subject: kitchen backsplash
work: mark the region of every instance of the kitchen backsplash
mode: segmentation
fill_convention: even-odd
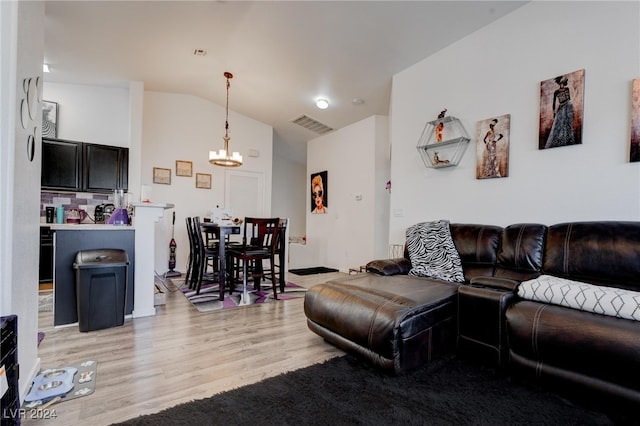
[[[90,217],[94,218],[95,208],[98,204],[109,203],[113,203],[114,198],[113,195],[107,194],[81,193],[55,192],[41,191],[41,205],[40,218],[41,222],[45,222],[45,208],[50,206],[55,207],[63,206],[66,212],[71,209],[84,209]]]

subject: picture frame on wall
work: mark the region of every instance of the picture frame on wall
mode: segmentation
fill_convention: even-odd
[[[155,167],[153,169],[153,183],[158,184],[162,184],[171,185],[171,169]]]
[[[510,122],[510,114],[505,114],[500,116],[488,118],[477,123],[476,144],[476,179],[500,178],[508,177],[509,169]]]
[[[328,205],[328,171],[324,171],[317,173],[311,175],[311,214],[326,214]]]
[[[544,149],[581,144],[583,123],[584,107],[585,70],[583,69],[554,77],[540,83],[540,113],[539,136],[539,149]]]
[[[58,103],[44,100],[42,102],[42,137],[57,138],[58,109]]]
[[[192,161],[176,160],[176,176],[192,177]]]
[[[207,189],[211,189],[212,185],[212,174],[196,173],[196,180],[195,182],[196,188]]]
[[[632,81],[632,104],[630,140],[630,162],[640,162],[640,78],[637,78]]]

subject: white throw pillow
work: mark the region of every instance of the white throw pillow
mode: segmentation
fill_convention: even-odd
[[[518,288],[518,295],[524,299],[554,304],[599,314],[640,321],[640,292],[633,291],[617,288],[594,285],[547,275],[541,275],[540,277],[528,281],[522,282]]]
[[[452,239],[448,221],[444,220],[419,223],[407,229],[406,234],[408,250],[412,266],[409,275],[435,278],[451,282],[464,282],[464,275],[460,258]]]

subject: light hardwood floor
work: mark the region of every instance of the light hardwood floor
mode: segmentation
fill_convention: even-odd
[[[44,424],[48,426],[89,424],[93,426],[106,425],[164,409],[191,400],[204,398],[228,390],[257,382],[266,378],[321,362],[344,353],[308,330],[303,309],[303,298],[213,313],[199,313],[179,292],[167,292],[166,304],[158,307],[157,314],[153,317],[126,319],[123,326],[85,333],[79,332],[77,327],[53,328],[52,312],[40,312],[40,331],[45,332],[45,337],[39,348],[42,369],[61,367],[90,359],[98,361],[96,391],[91,395],[53,405],[49,408],[55,412],[56,418],[47,420],[22,420],[24,425]],[[307,288],[314,284],[347,274],[331,273],[303,277],[290,274],[289,280]]]

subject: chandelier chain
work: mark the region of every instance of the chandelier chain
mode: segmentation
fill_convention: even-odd
[[[230,80],[230,75],[229,73],[225,73],[226,79],[227,77],[226,90],[226,106],[225,127],[225,137],[228,137],[228,133],[229,125],[228,121],[229,109],[229,95],[230,83],[229,78]]]
[[[229,112],[229,104],[230,80],[234,76],[229,72],[225,72],[224,76],[226,79],[226,98],[225,121],[225,133],[223,138],[224,142],[224,146],[219,152],[213,151],[209,151],[209,162],[215,165],[225,167],[237,167],[242,165],[243,163],[242,157],[239,152],[235,152],[231,153],[229,150],[229,143],[230,139],[229,134],[229,124],[228,120]]]

